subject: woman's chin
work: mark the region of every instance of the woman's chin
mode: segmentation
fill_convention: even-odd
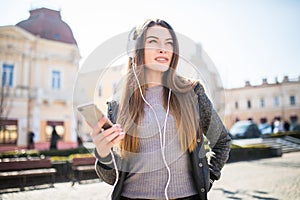
[[[164,65],[159,67],[159,71],[164,72],[166,72],[169,68],[169,66],[166,66]]]
[[[167,65],[160,64],[158,65],[157,63],[156,65],[151,65],[146,67],[150,70],[161,72],[166,72],[169,68],[169,66]]]

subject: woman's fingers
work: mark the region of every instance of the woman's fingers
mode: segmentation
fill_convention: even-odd
[[[107,120],[107,118],[103,117],[98,121],[98,122],[96,126],[94,127],[93,128],[93,132],[92,130],[91,136],[94,137],[98,135],[101,131],[103,126]]]
[[[121,131],[116,131],[114,132],[113,132],[104,138],[106,143],[110,143],[112,141],[117,137],[118,137]]]
[[[123,129],[117,129],[117,130],[106,136],[105,139],[106,143],[113,143],[113,144],[117,142],[115,141],[120,141],[120,140],[125,137],[122,137],[126,134],[121,130]]]
[[[122,129],[120,125],[118,124],[113,125],[112,127],[103,131],[103,126],[107,120],[107,118],[103,117],[104,118],[100,119],[96,126],[94,127],[92,132],[90,133],[93,142],[96,146],[98,154],[102,157],[104,157],[108,155],[111,148],[125,137],[125,134]]]
[[[121,136],[115,141],[120,141],[120,140],[125,137],[121,137],[125,135],[120,125],[118,124],[113,125],[112,127],[101,132],[103,126],[107,119],[106,118],[102,118],[98,123],[96,127],[94,127],[92,133],[91,131],[91,136],[94,142],[95,143],[99,144],[100,143],[105,145],[113,141],[116,142],[114,141],[120,134]]]
[[[102,133],[97,136],[95,137],[97,138],[93,138],[93,141],[96,146],[97,152],[100,157],[106,157],[109,153],[112,147],[119,142],[124,138],[125,134],[124,132],[114,131],[116,132],[112,132],[109,136],[103,137]]]
[[[111,141],[112,145],[114,145],[121,141],[123,138],[124,140],[125,134],[125,132],[120,132],[118,136]]]
[[[115,132],[121,132],[122,130],[121,126],[118,124],[114,124],[111,128],[107,129],[101,133],[103,137],[106,137]]]

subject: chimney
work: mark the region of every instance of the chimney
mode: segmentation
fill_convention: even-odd
[[[265,85],[267,85],[268,84],[267,79],[268,78],[263,78],[262,80],[262,84]]]
[[[288,76],[284,76],[283,81],[284,82],[289,82],[289,77]]]
[[[250,81],[245,81],[245,87],[247,87],[251,86]]]

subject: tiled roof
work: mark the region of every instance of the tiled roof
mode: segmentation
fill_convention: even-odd
[[[46,8],[38,8],[40,9],[31,10],[30,13],[30,17],[27,19],[16,24],[16,26],[18,26],[28,31],[33,34],[42,38],[57,41],[72,44],[76,44],[77,46],[77,43],[74,37],[71,29],[61,18],[60,11],[53,10]]]

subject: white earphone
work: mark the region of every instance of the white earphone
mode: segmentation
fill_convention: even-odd
[[[162,156],[164,164],[165,165],[168,172],[168,179],[165,187],[165,191],[164,191],[166,199],[169,200],[167,192],[171,177],[171,172],[170,168],[167,163],[165,155],[165,137],[167,120],[169,112],[170,107],[171,89],[169,89],[168,99],[167,108],[165,119],[164,121],[163,132],[161,130],[160,124],[158,118],[154,109],[150,103],[146,101],[146,100],[142,92],[141,86],[138,79],[137,75],[135,71],[135,57],[136,49],[137,41],[136,43],[137,35],[137,29],[135,26],[130,32],[128,36],[127,49],[127,54],[131,60],[132,69],[138,85],[141,96],[143,100],[150,108],[153,112],[155,116],[156,121],[160,135],[160,143]],[[111,149],[110,152],[115,169],[116,173],[116,179],[113,185],[113,189],[117,185],[119,177],[119,173],[115,157]],[[110,194],[111,196],[112,192],[112,190]]]
[[[139,89],[141,96],[143,100],[150,108],[154,114],[160,135],[160,143],[162,156],[164,164],[168,172],[168,178],[167,183],[165,187],[165,196],[167,200],[169,199],[168,197],[167,190],[170,182],[171,176],[171,172],[170,168],[167,163],[165,155],[165,139],[167,120],[169,112],[170,104],[171,93],[171,89],[169,89],[168,99],[167,108],[165,119],[164,121],[163,132],[161,130],[160,124],[158,118],[154,109],[150,103],[146,100],[142,92],[141,86],[138,79],[137,75],[135,71],[135,55],[137,42],[136,41],[137,38],[136,33],[137,35],[136,27],[134,27],[129,34],[127,46],[127,53],[128,55],[131,59],[131,63],[134,75],[136,79]]]

